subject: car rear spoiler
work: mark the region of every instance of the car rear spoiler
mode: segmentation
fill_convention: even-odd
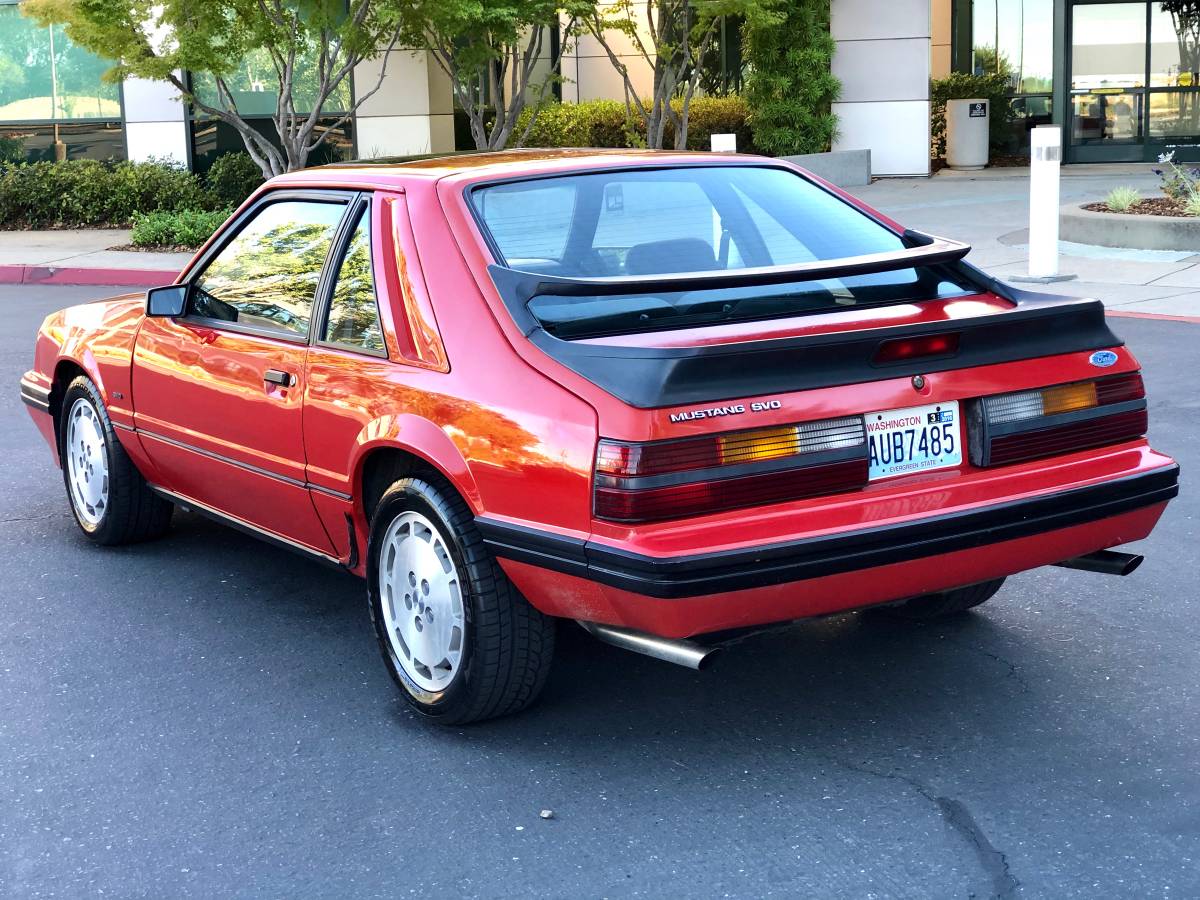
[[[848,277],[916,267],[957,263],[972,249],[969,244],[908,230],[902,234],[907,246],[900,250],[784,265],[698,272],[600,277],[563,277],[524,271],[493,264],[489,266],[489,272],[499,292],[526,335],[539,325],[525,305],[536,296],[601,296],[662,291],[686,291],[733,286],[753,286]]]
[[[1108,328],[1103,304],[1096,300],[1023,291],[994,278],[963,259],[970,246],[906,230],[904,250],[792,266],[669,275],[599,278],[564,278],[491,265],[488,272],[514,320],[534,346],[574,372],[635,408],[656,408],[830,387],[1121,346],[1124,342]],[[943,264],[981,292],[990,292],[1012,303],[1008,310],[946,322],[918,322],[867,329],[692,346],[644,347],[559,339],[542,328],[526,304],[537,295],[590,296],[735,285],[785,283]],[[875,358],[881,342],[949,331],[959,334],[957,352],[940,357],[910,359],[882,365]]]

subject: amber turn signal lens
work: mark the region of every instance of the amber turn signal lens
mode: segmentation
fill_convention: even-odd
[[[1096,382],[1090,381],[1062,385],[1044,389],[1042,393],[1043,415],[1053,415],[1098,406]]]
[[[719,440],[721,462],[727,465],[775,459],[795,455],[798,451],[798,430],[795,425],[762,429],[730,435],[720,435]]]

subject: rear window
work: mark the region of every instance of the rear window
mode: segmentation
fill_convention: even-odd
[[[471,192],[471,202],[502,263],[514,269],[570,278],[642,276],[788,265],[904,249],[900,237],[824,189],[785,169],[745,166],[696,166],[679,168],[597,172],[482,186]],[[874,274],[753,287],[723,287],[692,291],[660,291],[601,297],[534,296],[528,308],[549,332],[568,338],[791,315],[848,307],[918,300],[975,292],[946,271],[908,268]]]

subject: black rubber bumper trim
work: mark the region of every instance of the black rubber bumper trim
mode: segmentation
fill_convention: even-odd
[[[484,517],[475,519],[487,546],[497,556],[596,581],[609,586],[660,599],[677,599],[775,585],[848,572],[965,550],[1087,523],[1168,501],[1178,494],[1179,467],[1175,465],[1087,487],[897,524],[756,547],[687,556],[653,557],[628,552],[592,541],[577,540]]]

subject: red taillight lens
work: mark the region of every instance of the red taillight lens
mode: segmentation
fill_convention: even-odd
[[[1117,443],[1144,436],[1148,425],[1143,382],[1140,373],[1133,372],[1090,381],[1075,382],[1039,389],[983,398],[979,405],[979,426],[972,442],[972,455],[977,465],[1000,465]]]
[[[993,438],[991,442],[990,465],[999,465],[1118,443],[1145,435],[1148,419],[1146,409],[1141,409],[1084,420],[1074,423]]]
[[[691,516],[715,511],[778,502],[856,488],[867,482],[866,439],[861,417],[857,416],[668,441],[635,444],[603,439],[598,446],[596,471],[595,516],[615,521],[632,522]]]
[[[888,340],[881,343],[874,357],[875,364],[885,364],[905,361],[918,358],[948,356],[957,353],[959,344],[959,333],[945,333],[911,338]]]

